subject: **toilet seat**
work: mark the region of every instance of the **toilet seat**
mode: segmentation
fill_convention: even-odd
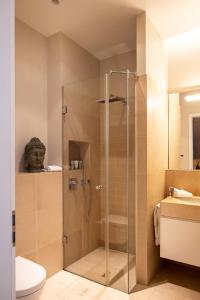
[[[41,266],[29,260],[19,256],[15,258],[16,268],[16,297],[18,298],[22,297],[27,296],[41,289],[44,284],[46,280],[46,273],[45,269]]]

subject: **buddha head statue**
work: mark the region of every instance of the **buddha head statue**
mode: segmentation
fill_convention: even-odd
[[[44,167],[44,161],[46,149],[45,145],[41,142],[39,138],[33,137],[25,147],[24,158],[24,165],[25,169],[29,172],[40,172]]]

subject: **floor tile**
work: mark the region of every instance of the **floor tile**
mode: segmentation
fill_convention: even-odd
[[[165,283],[158,286],[153,287],[130,295],[130,300],[199,300],[200,298],[200,293],[195,291],[191,290],[169,283]]]
[[[155,286],[129,295],[112,288],[106,287],[89,280],[65,271],[61,271],[56,274],[47,280],[44,291],[43,295],[40,300],[200,300],[200,293],[196,291],[186,288],[170,283],[166,283],[160,284]]]

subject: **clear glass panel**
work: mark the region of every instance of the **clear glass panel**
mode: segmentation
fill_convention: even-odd
[[[128,243],[129,263],[128,261],[129,266],[128,285],[128,292],[130,293],[133,289],[136,284],[136,207],[135,188],[136,184],[135,151],[136,148],[135,143],[136,142],[135,133],[135,79],[133,75],[130,75],[129,82],[129,119],[127,125],[129,128],[128,136],[129,138],[129,155],[128,176],[127,180],[129,181],[128,191]]]
[[[98,282],[102,284],[106,284],[106,265],[105,242],[105,211],[101,201],[105,192],[102,188],[105,184],[105,147],[104,138],[105,130],[101,125],[100,120],[104,123],[105,113],[105,106],[95,102],[99,97],[99,79],[94,78],[86,81],[80,81],[66,85],[63,91],[64,113],[67,106],[67,113],[63,115],[63,147],[64,175],[63,174],[64,197],[63,201],[64,205],[64,268],[68,271]]]
[[[134,149],[135,133],[134,90],[134,79],[132,75],[127,77],[126,74],[115,74],[111,75],[105,74],[104,79],[104,93],[102,90],[103,103],[95,102],[99,97],[99,79],[92,79],[69,84],[63,88],[63,103],[67,108],[67,113],[63,115],[63,149],[64,173],[63,177],[64,195],[64,266],[66,270],[100,283],[128,293],[133,289],[136,280],[135,271],[135,209],[134,186],[135,179],[134,168],[135,156]],[[110,102],[110,94],[122,97],[122,101]]]
[[[134,236],[135,232],[134,215],[135,210],[134,191],[134,105],[134,79],[132,75],[120,74],[114,73],[110,78],[110,82],[109,86],[110,94],[116,95],[123,98],[122,101],[111,102],[109,105],[109,269],[110,281],[109,285],[117,289],[128,293],[135,286],[135,243]]]

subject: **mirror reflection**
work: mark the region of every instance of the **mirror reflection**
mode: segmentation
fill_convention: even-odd
[[[186,91],[179,93],[169,94],[169,169],[183,170],[187,169],[200,170],[200,89],[197,90],[190,91]]]

